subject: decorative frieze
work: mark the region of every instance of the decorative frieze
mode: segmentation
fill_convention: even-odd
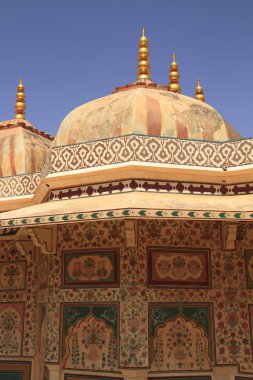
[[[32,174],[27,174],[14,176],[4,177],[0,177],[0,198],[16,197],[28,195],[33,195],[35,192],[39,184],[41,176],[40,173],[34,173]]]
[[[179,194],[207,195],[218,196],[233,196],[253,193],[253,183],[240,184],[236,185],[225,185],[201,183],[178,182],[168,181],[160,181],[136,179],[132,179],[130,180],[126,180],[82,186],[53,190],[48,193],[46,200],[46,202],[63,200],[68,199],[82,198],[96,196],[121,193],[137,191],[140,192],[147,192]]]
[[[43,172],[43,177],[47,174],[88,168],[132,161],[161,164],[199,166],[217,168],[223,168],[253,164],[253,139],[244,139],[228,142],[214,142],[183,139],[179,139],[134,135],[128,135],[119,137],[86,143],[56,147],[53,147]]]

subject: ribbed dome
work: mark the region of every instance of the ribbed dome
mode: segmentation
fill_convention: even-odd
[[[193,98],[160,89],[143,88],[136,86],[125,91],[121,91],[95,100],[80,106],[69,113],[62,122],[53,144],[55,146],[59,146],[85,142],[133,134],[179,138],[183,138],[214,141],[225,141],[237,139],[241,137],[224,119],[214,108]]]

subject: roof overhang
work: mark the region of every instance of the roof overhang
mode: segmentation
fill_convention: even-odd
[[[208,220],[253,221],[253,194],[221,197],[204,195],[174,194],[160,193],[145,193],[136,191],[129,193],[121,193],[113,195],[106,195],[68,200],[54,201],[28,207],[13,211],[2,213],[0,216],[0,226],[3,228],[10,227],[35,226],[51,224],[59,224],[79,221],[113,219],[140,218],[138,219],[148,218],[183,219]]]

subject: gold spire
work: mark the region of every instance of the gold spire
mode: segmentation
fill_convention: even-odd
[[[143,26],[142,31],[142,35],[140,38],[139,42],[138,59],[138,73],[137,80],[148,79],[146,80],[151,80],[150,74],[149,55],[149,51],[148,40],[146,36],[145,35],[145,29]]]
[[[176,56],[174,52],[172,55],[172,62],[170,66],[170,72],[169,77],[170,81],[169,90],[176,93],[181,93],[181,89],[179,81],[179,76],[178,65],[176,62]]]
[[[25,100],[25,94],[23,82],[23,78],[21,77],[20,76],[20,81],[18,86],[17,87],[17,91],[15,109],[15,118],[18,119],[24,119],[25,117],[25,107],[26,109]]]
[[[200,82],[199,78],[197,81],[197,85],[195,93],[195,98],[203,102],[205,101],[205,97],[203,89],[200,83]]]

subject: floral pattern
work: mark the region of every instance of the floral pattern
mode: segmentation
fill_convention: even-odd
[[[26,268],[26,262],[24,261],[16,261],[14,262],[0,262],[0,290],[14,290],[23,289],[25,288]]]
[[[1,355],[8,356],[12,356],[21,355],[22,348],[23,328],[24,307],[24,303],[20,303],[10,304],[6,303],[0,305],[0,351]]]
[[[118,311],[116,305],[89,305],[64,305],[63,310],[63,336],[65,336],[63,364],[65,368],[93,369],[114,370],[117,366],[117,345],[118,323]]]
[[[249,316],[253,313],[249,305],[253,304],[253,290],[246,284],[245,273],[245,252],[252,250],[253,242],[253,225],[242,222],[239,224],[236,249],[232,251],[222,251],[221,242],[221,222],[203,221],[163,220],[138,220],[138,244],[136,248],[126,248],[123,220],[104,221],[67,224],[58,226],[58,245],[57,254],[48,256],[48,276],[45,286],[38,286],[40,254],[36,255],[35,260],[27,260],[26,281],[26,289],[0,292],[0,301],[4,308],[0,310],[1,320],[1,335],[6,337],[8,329],[6,322],[6,314],[10,313],[12,320],[16,321],[13,326],[20,326],[20,336],[17,327],[12,339],[12,348],[1,345],[0,355],[5,355],[6,351],[15,351],[15,355],[34,356],[35,350],[38,302],[47,305],[47,325],[45,355],[45,360],[49,363],[60,363],[66,352],[62,354],[65,342],[60,340],[60,323],[63,311],[60,306],[66,304],[73,307],[75,303],[104,305],[118,303],[120,307],[118,314],[118,335],[120,340],[116,339],[117,348],[112,344],[112,357],[117,350],[117,359],[114,363],[113,369],[126,368],[151,368],[156,371],[162,364],[154,360],[154,346],[159,347],[158,342],[152,343],[159,335],[151,334],[149,328],[150,315],[149,304],[193,304],[197,306],[207,303],[213,306],[210,316],[212,331],[210,338],[203,334],[204,328],[195,321],[191,323],[182,315],[163,323],[167,329],[168,344],[179,339],[176,331],[182,330],[185,334],[201,341],[203,349],[195,363],[195,369],[206,368],[211,360],[211,366],[220,365],[238,365],[242,372],[253,373],[251,328]],[[149,287],[147,283],[147,251],[148,247],[163,247],[179,249],[196,249],[210,250],[212,288],[181,288]],[[120,288],[62,288],[62,252],[80,249],[111,249],[120,249]],[[0,241],[0,263],[13,263],[24,260],[15,243],[8,241]],[[68,365],[72,368],[78,361],[78,350],[80,355],[82,343],[77,332],[73,330],[70,348],[74,353]],[[173,368],[189,368],[189,360],[175,352],[172,353],[174,360]],[[213,357],[210,356],[210,340],[215,348]],[[23,304],[23,314],[14,306]],[[91,361],[85,361],[87,368],[93,369]],[[89,323],[95,327],[97,322],[90,319]],[[19,342],[18,349],[14,345],[16,337]],[[208,341],[208,354],[205,347],[207,343],[205,337]],[[158,322],[156,329],[162,327]],[[81,365],[82,355],[78,365]],[[13,312],[7,311],[9,307]]]

